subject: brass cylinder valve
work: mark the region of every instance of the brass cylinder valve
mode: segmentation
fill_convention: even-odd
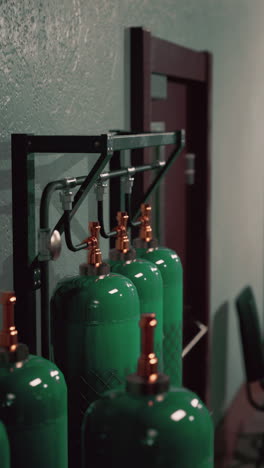
[[[86,241],[88,245],[88,264],[93,265],[97,267],[101,265],[102,263],[102,256],[101,251],[99,245],[99,238],[100,230],[101,228],[99,223],[97,222],[90,222],[89,224],[89,228],[91,236],[86,240]]]
[[[14,306],[16,302],[16,298],[14,292],[1,292],[0,297],[0,302],[2,305],[2,329],[0,332],[0,364],[3,362],[13,362],[22,361],[27,358],[28,354],[28,350],[27,346],[18,342],[18,332],[15,326],[14,319]]]
[[[126,377],[127,384],[126,387],[129,392],[136,394],[150,394],[148,395],[160,394],[167,391],[169,387],[169,377],[166,375],[158,372],[158,360],[154,351],[154,333],[157,322],[156,317],[154,313],[150,313],[146,314],[142,314],[140,320],[139,324],[141,331],[141,353],[138,361],[137,372]]]
[[[150,382],[156,381],[158,376],[158,360],[154,352],[154,330],[157,324],[157,321],[154,314],[142,314],[139,324],[141,329],[141,354],[138,360],[137,376],[138,375],[146,379]]]
[[[79,268],[80,274],[85,276],[98,275],[107,275],[110,271],[110,266],[106,263],[102,261],[102,254],[99,245],[99,236],[101,227],[99,222],[90,222],[89,224],[90,236],[82,242],[87,244],[86,250],[88,250],[87,258],[87,262],[82,263]]]
[[[14,305],[16,301],[16,297],[15,297],[13,292],[2,292],[1,294],[0,301],[2,305],[2,329],[0,332],[0,347],[2,347],[10,349],[15,350],[18,342],[18,333],[15,327],[14,322]]]
[[[117,234],[115,247],[118,251],[123,253],[127,253],[130,248],[130,242],[127,234],[127,230],[128,214],[125,212],[121,212],[121,211],[117,213],[117,217],[118,225],[115,229],[115,230]]]
[[[147,204],[141,204],[141,215],[139,219],[140,223],[141,222],[139,235],[140,239],[141,239],[146,242],[150,242],[151,241],[153,237],[152,232],[152,228],[150,222],[151,212],[152,208],[151,205]]]

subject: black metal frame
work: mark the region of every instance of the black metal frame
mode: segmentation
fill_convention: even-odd
[[[142,202],[146,200],[157,186],[185,144],[185,133],[182,129],[175,132],[133,134],[113,133],[96,136],[39,136],[24,134],[12,134],[12,203],[13,225],[13,275],[14,289],[17,297],[16,314],[16,325],[20,332],[20,340],[28,344],[31,353],[36,353],[37,349],[36,334],[36,290],[40,288],[45,291],[41,301],[42,353],[45,357],[49,357],[49,328],[48,261],[40,261],[36,253],[35,210],[35,153],[80,153],[101,154],[87,176],[82,176],[75,179],[74,186],[81,185],[73,200],[72,210],[67,214],[70,221],[96,181],[105,178],[119,177],[128,173],[126,168],[118,170],[116,174],[110,173],[102,173],[103,169],[111,159],[113,155],[123,150],[160,146],[171,144],[176,145],[176,150],[166,164],[160,168],[155,164],[136,168],[136,172],[158,169],[157,176],[148,191],[142,195]],[[66,189],[68,180],[54,181],[47,185],[43,193],[41,206],[40,227],[44,228],[48,220],[48,204],[54,191],[62,189],[64,184]],[[65,214],[59,220],[53,230],[57,230],[61,235],[64,231]]]

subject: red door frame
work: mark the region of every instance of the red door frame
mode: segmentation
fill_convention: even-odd
[[[209,307],[210,275],[209,267],[210,257],[210,226],[209,222],[210,194],[210,125],[212,57],[209,52],[198,52],[152,36],[149,31],[137,27],[130,30],[131,50],[131,130],[137,132],[150,131],[151,117],[151,74],[155,73],[165,75],[171,79],[187,85],[187,126],[186,130],[187,144],[187,152],[192,152],[196,154],[196,167],[195,184],[187,188],[186,194],[188,211],[186,225],[187,262],[192,265],[192,278],[187,286],[191,300],[190,308],[194,311],[195,318],[208,326],[210,311]],[[207,334],[184,360],[184,384],[198,393],[204,401],[208,402],[208,370],[209,334]],[[132,209],[138,207],[142,193],[146,184],[146,176],[142,175],[135,178]],[[150,156],[148,150],[138,150],[132,157],[132,164],[142,164],[147,162]],[[166,202],[166,211],[173,214],[173,200]]]

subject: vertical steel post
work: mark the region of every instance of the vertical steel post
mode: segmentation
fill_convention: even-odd
[[[150,103],[151,97],[151,36],[150,32],[139,27],[131,28],[131,74],[130,78],[131,82],[131,93],[130,97],[131,117],[131,130],[138,133],[150,131],[151,111],[151,107]],[[140,204],[142,191],[143,193],[149,184],[151,179],[151,175],[142,173],[135,178],[133,190],[132,207],[132,213],[134,213]],[[152,162],[150,149],[142,148],[131,152],[131,166],[138,165],[148,164]],[[137,229],[132,227],[132,237],[136,237],[137,233]]]
[[[13,227],[13,251],[14,289],[17,299],[15,314],[16,325],[19,331],[20,340],[28,345],[31,353],[36,353],[36,295],[34,287],[38,284],[38,269],[32,268],[32,263],[35,257],[35,176],[34,155],[30,151],[28,143],[28,135],[24,134],[14,134],[12,137],[12,205]]]
[[[117,212],[121,210],[121,182],[120,177],[116,179],[110,179],[109,184],[110,188],[109,192],[110,204],[110,217],[109,221],[110,231],[116,224],[116,216]],[[111,158],[110,163],[110,171],[112,171],[121,169],[121,156],[120,151],[116,151],[113,158]],[[111,237],[109,243],[110,241],[110,248],[114,248],[115,244],[115,237]]]

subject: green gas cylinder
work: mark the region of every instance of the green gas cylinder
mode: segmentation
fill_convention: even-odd
[[[163,370],[163,285],[162,277],[160,272],[156,265],[144,259],[136,259],[136,253],[135,249],[131,248],[129,239],[127,235],[127,226],[128,216],[126,212],[118,212],[117,217],[118,225],[115,229],[117,234],[115,249],[111,250],[109,255],[111,264],[111,271],[122,274],[131,280],[136,287],[139,296],[140,310],[140,314],[148,313],[155,311],[158,322],[157,332],[156,330],[154,348],[160,363],[160,369]]]
[[[208,411],[199,398],[193,393],[183,388],[175,388],[169,389],[169,377],[158,372],[158,361],[154,353],[153,340],[153,332],[156,325],[155,314],[142,314],[140,320],[142,343],[142,349],[138,364],[137,373],[127,377],[127,384],[126,393],[118,392],[109,392],[102,400],[92,403],[85,415],[82,430],[83,468],[95,468],[107,466],[111,459],[111,466],[118,468],[134,468],[135,466],[147,468],[213,468],[213,424]]]
[[[6,430],[2,422],[0,420],[0,464],[1,468],[10,468],[10,453],[8,437],[6,431]]]
[[[163,327],[164,339],[163,343],[164,365],[164,371],[170,378],[172,385],[180,386],[182,382],[182,332],[183,322],[182,318],[183,314],[183,274],[181,262],[179,256],[172,250],[165,247],[158,246],[157,240],[152,237],[152,230],[150,220],[151,206],[147,204],[141,204],[141,221],[139,238],[133,240],[133,244],[136,249],[136,256],[149,261],[156,265],[162,275],[163,283]]]
[[[135,358],[140,347],[137,325],[139,314],[139,301],[136,289],[132,282],[125,277],[115,273],[109,273],[110,266],[102,262],[98,241],[100,227],[98,223],[90,223],[91,237],[87,239],[87,243],[90,247],[88,251],[88,262],[80,265],[80,275],[64,279],[58,283],[53,295],[51,302],[52,337],[55,361],[63,371],[68,385],[69,399],[68,409],[69,413],[69,454],[70,466],[79,466],[81,425],[84,412],[89,404],[100,397],[102,393],[109,389],[113,389],[124,386],[127,373],[135,370]]]
[[[25,345],[18,343],[16,330],[14,324],[14,309],[15,297],[13,293],[2,293],[1,300],[3,307],[3,327],[0,333],[0,418],[5,424],[10,444],[11,462],[11,468],[21,468],[25,466],[32,468],[67,468],[68,464],[67,441],[67,389],[63,375],[53,363],[41,357],[28,354],[28,350]]]

